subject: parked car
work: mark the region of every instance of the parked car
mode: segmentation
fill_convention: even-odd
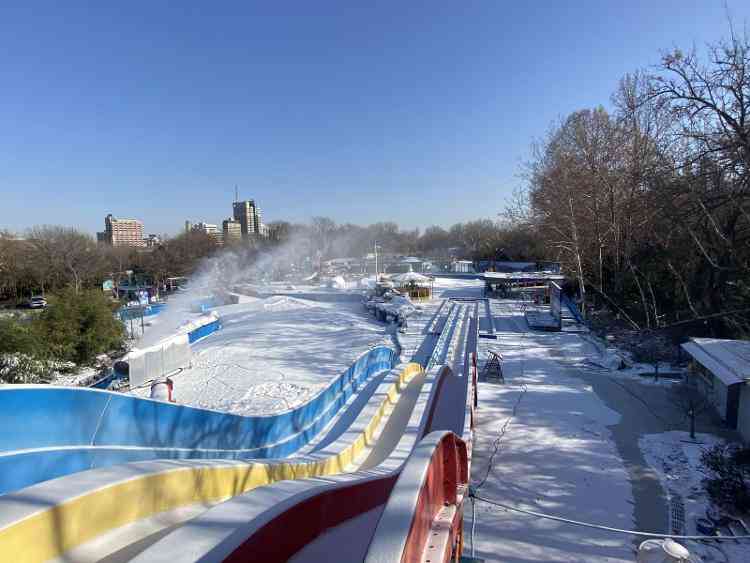
[[[28,307],[34,309],[38,309],[47,307],[47,300],[42,296],[32,296],[28,303]]]

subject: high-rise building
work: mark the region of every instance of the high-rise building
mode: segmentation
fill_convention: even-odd
[[[261,227],[262,223],[261,216],[261,211],[253,200],[237,201],[233,203],[233,218],[240,223],[242,235],[245,238],[257,236],[261,236]]]
[[[144,239],[144,230],[142,221],[134,219],[117,219],[112,214],[108,214],[105,218],[105,231],[97,233],[97,241],[117,247],[127,246],[130,247],[142,247],[146,246]]]
[[[209,224],[204,222],[199,222],[192,225],[191,230],[194,231],[203,232],[210,235],[218,233],[218,229],[217,225],[213,224]]]
[[[214,240],[219,245],[223,244],[223,234],[218,228],[217,224],[211,224],[203,222],[199,222],[191,225],[191,231],[196,232],[202,232],[206,234]],[[189,222],[186,220],[186,229]]]
[[[147,248],[153,248],[159,246],[161,243],[161,237],[156,234],[150,234],[144,238],[144,243]]]
[[[225,244],[229,244],[240,241],[242,238],[242,227],[240,222],[231,218],[229,218],[223,221],[222,226],[223,239]]]

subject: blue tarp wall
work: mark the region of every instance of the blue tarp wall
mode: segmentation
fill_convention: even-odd
[[[392,368],[396,360],[391,348],[377,347],[364,354],[308,403],[279,415],[246,417],[141,398],[135,396],[100,390],[32,385],[7,386],[0,389],[0,495],[43,481],[83,470],[139,460],[191,458],[224,458],[231,459],[285,457],[295,452],[321,431],[365,380],[374,373]]]

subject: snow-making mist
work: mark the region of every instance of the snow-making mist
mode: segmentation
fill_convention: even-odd
[[[300,235],[293,237],[287,242],[275,248],[261,250],[255,247],[227,248],[222,250],[214,256],[204,259],[191,277],[187,287],[170,295],[168,299],[168,305],[162,313],[146,321],[149,326],[141,337],[135,342],[135,347],[149,346],[176,332],[181,325],[200,315],[200,304],[210,299],[227,300],[236,287],[259,288],[291,272],[301,274],[311,269],[310,248],[309,238]]]

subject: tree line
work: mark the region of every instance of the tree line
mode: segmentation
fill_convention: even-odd
[[[730,38],[708,46],[702,57],[697,51],[684,52],[678,49],[663,54],[658,66],[624,76],[612,96],[610,112],[601,107],[576,111],[554,124],[545,138],[536,144],[526,170],[527,184],[505,213],[509,220],[536,233],[575,278],[585,301],[607,303],[637,328],[655,328],[682,322],[723,334],[746,334],[748,330],[750,234],[750,41],[732,32]]]
[[[233,245],[218,246],[215,239],[205,233],[192,231],[165,240],[158,246],[148,249],[116,247],[98,244],[92,236],[74,228],[61,226],[36,226],[19,236],[6,231],[0,231],[0,299],[21,301],[37,293],[55,293],[69,287],[77,291],[87,288],[101,287],[103,280],[128,270],[144,274],[161,283],[169,277],[191,275],[203,260],[224,251],[241,252],[245,262],[250,263],[259,255],[284,245],[294,244],[313,261],[339,257],[361,257],[372,251],[376,240],[380,252],[407,255],[413,254],[441,258],[453,255],[471,259],[535,259],[544,251],[540,243],[531,232],[522,227],[505,225],[498,221],[484,219],[456,224],[447,229],[435,225],[425,229],[402,230],[395,222],[382,222],[367,226],[339,224],[327,217],[314,217],[308,225],[277,221],[269,224],[269,238],[240,241]]]

